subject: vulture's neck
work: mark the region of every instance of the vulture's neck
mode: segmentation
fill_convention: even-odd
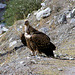
[[[32,36],[28,33],[30,33],[29,28],[29,24],[27,27],[25,24],[25,36],[26,38],[30,38]]]
[[[28,33],[29,29],[29,24],[27,27],[25,24],[25,33]]]

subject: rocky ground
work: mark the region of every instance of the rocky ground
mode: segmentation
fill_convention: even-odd
[[[30,54],[30,50],[21,43],[20,36],[19,36],[22,31],[22,27],[24,23],[24,20],[20,20],[15,22],[13,26],[9,27],[9,30],[5,33],[1,35],[0,36],[0,75],[75,75],[75,5],[75,1],[73,0],[55,0],[45,0],[43,4],[42,5],[41,9],[32,13],[28,15],[28,18],[30,22],[31,26],[32,26],[40,31],[44,32],[45,33],[51,38],[51,42],[52,42],[56,45],[57,49],[54,51],[55,57],[56,58],[49,58],[44,55],[44,54],[37,56],[31,56]],[[50,9],[50,11],[46,11],[48,10],[46,8]],[[46,9],[47,10],[43,11],[42,10]],[[40,12],[41,10],[42,12],[41,14]],[[40,14],[40,16],[37,15]]]

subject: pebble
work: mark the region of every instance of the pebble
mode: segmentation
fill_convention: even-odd
[[[21,61],[20,64],[23,64],[24,62],[25,61]]]
[[[25,58],[30,59],[29,55],[28,57]]]
[[[17,44],[17,41],[12,41],[14,42],[10,42],[9,47],[11,47],[16,44]]]
[[[51,21],[47,21],[46,24],[49,24],[50,22]]]
[[[75,59],[71,57],[70,59],[69,57],[69,60],[73,60]]]
[[[36,64],[36,61],[35,60],[31,60],[31,63]]]
[[[60,68],[58,68],[59,71],[64,71]]]

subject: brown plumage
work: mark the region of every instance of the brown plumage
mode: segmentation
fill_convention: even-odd
[[[54,44],[50,42],[50,38],[45,34],[37,30],[30,26],[28,20],[26,20],[25,23],[24,27],[25,31],[25,34],[21,36],[25,37],[24,36],[26,37],[23,39],[22,40],[23,45],[24,44],[25,44],[25,42],[23,43],[23,41],[25,41],[26,39],[26,44],[29,49],[33,52],[33,55],[35,55],[35,52],[43,53],[47,55],[49,58],[50,56],[54,57],[53,49],[54,51],[56,48]]]
[[[26,40],[23,32],[22,34],[21,32],[20,36],[21,42],[25,45],[23,46],[27,46]]]

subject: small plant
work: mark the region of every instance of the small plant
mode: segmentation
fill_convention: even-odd
[[[9,0],[11,1],[7,2],[7,5],[6,10],[4,16],[4,20],[2,21],[6,22],[7,25],[12,25],[14,22],[14,20],[24,19],[24,16],[25,18],[28,14],[29,13],[30,13],[35,10],[38,10],[41,6],[41,4],[42,0]]]

